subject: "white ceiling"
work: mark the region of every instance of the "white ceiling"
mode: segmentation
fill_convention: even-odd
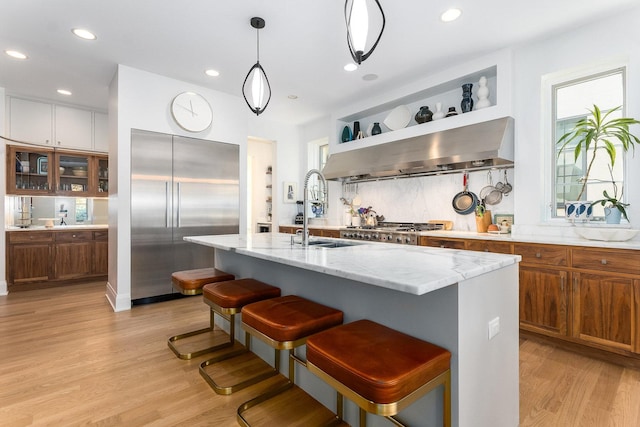
[[[256,60],[256,30],[249,25],[250,17],[259,16],[266,20],[266,27],[260,31],[260,61],[270,80],[274,97],[262,117],[294,123],[302,123],[327,114],[333,109],[364,96],[396,86],[473,57],[538,38],[545,38],[637,6],[637,0],[540,0],[534,1],[478,0],[380,0],[386,14],[387,24],[382,40],[373,55],[355,72],[347,73],[342,67],[350,61],[346,43],[343,2],[320,0],[249,0],[233,1],[211,0],[0,0],[0,50],[13,49],[25,52],[30,58],[22,62],[0,54],[0,85],[9,93],[106,110],[108,86],[116,70],[116,64],[122,64],[239,96],[246,73]],[[463,9],[463,17],[452,23],[441,23],[438,16],[451,5]],[[87,28],[98,35],[97,41],[89,42],[74,37],[70,30],[75,27]],[[216,68],[221,74],[217,79],[203,75],[206,68]],[[73,92],[71,98],[56,94],[57,88],[67,88]],[[362,76],[373,73],[380,77],[374,81],[363,81]],[[299,96],[296,100],[287,99],[291,94]]]

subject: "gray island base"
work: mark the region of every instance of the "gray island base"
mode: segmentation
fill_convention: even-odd
[[[518,256],[391,244],[349,242],[353,246],[331,247],[291,245],[291,235],[274,233],[185,237],[188,242],[215,247],[215,266],[240,278],[249,277],[280,287],[283,295],[295,294],[344,311],[345,323],[365,318],[444,347],[452,352],[452,425],[463,427],[515,427],[519,424],[518,297]],[[400,419],[413,426],[440,426],[442,421],[442,391],[439,387],[399,414]],[[296,373],[298,385],[330,409],[335,411],[335,393],[329,386],[298,365]],[[251,348],[261,357],[271,363],[273,354],[269,347],[254,339]],[[345,401],[345,420],[352,425],[357,425],[357,408],[352,402]],[[389,426],[390,422],[380,417],[368,415],[369,426]],[[237,339],[243,339],[239,323],[236,329]],[[283,352],[282,368],[287,366]],[[341,239],[322,239],[345,243]],[[489,327],[497,322],[499,330]]]

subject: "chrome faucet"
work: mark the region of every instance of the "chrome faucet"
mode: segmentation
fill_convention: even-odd
[[[322,184],[322,190],[318,192],[318,200],[313,202],[320,202],[322,205],[322,212],[326,213],[328,206],[328,186],[325,178],[319,170],[315,169],[310,169],[305,176],[304,185],[303,210],[303,227],[302,240],[301,242],[303,246],[308,246],[309,242],[308,221],[307,215],[308,193],[308,186],[310,177],[314,174],[318,176]]]

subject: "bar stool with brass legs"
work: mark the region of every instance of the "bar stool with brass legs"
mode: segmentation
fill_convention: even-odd
[[[427,393],[443,384],[443,426],[451,427],[451,405],[450,352],[440,347],[394,330],[369,320],[360,320],[318,333],[307,340],[307,368],[313,373],[336,389],[337,393],[350,399],[360,408],[360,427],[366,426],[366,412],[386,417],[397,426],[405,426],[394,416]]]
[[[280,289],[253,279],[247,278],[235,280],[208,284],[203,287],[203,300],[211,307],[212,311],[229,321],[229,330],[230,346],[235,343],[235,315],[239,313],[245,305],[267,299],[279,297],[281,293]],[[247,381],[225,386],[219,385],[206,369],[210,365],[235,357],[250,351],[250,335],[245,331],[245,345],[242,349],[226,353],[202,362],[199,369],[201,375],[217,393],[227,395],[246,387],[262,379],[258,378],[252,381]],[[264,378],[274,375],[270,374]]]
[[[289,295],[246,305],[242,311],[242,326],[246,332],[266,343],[275,350],[274,374],[279,373],[280,365],[280,350],[288,350],[289,356],[289,364],[288,381],[282,386],[275,387],[253,399],[246,402],[237,409],[237,420],[241,426],[251,426],[244,416],[246,411],[286,391],[294,386],[294,362],[298,359],[295,354],[295,348],[304,345],[308,337],[316,333],[342,324],[344,314],[340,311],[294,295]]]
[[[206,284],[227,281],[236,279],[233,275],[214,268],[191,269],[172,273],[172,282],[175,289],[184,295],[197,295],[202,293],[202,289]],[[212,351],[219,349],[219,345],[210,346],[206,348],[188,352],[180,349],[175,345],[176,341],[206,333],[210,333],[214,331],[214,312],[210,310],[210,323],[209,327],[173,336],[168,339],[168,347],[175,353],[178,358],[187,360]]]

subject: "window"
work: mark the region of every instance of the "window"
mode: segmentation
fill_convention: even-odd
[[[584,177],[593,157],[593,148],[586,152],[582,151],[579,157],[575,160],[574,151],[576,141],[559,153],[559,147],[556,143],[564,134],[572,130],[576,122],[587,117],[595,104],[604,113],[621,106],[620,110],[614,112],[610,117],[623,117],[625,109],[625,69],[624,67],[561,83],[552,86],[553,106],[553,136],[555,168],[554,169],[553,192],[555,199],[553,217],[564,217],[564,201],[589,200],[601,199],[603,190],[613,193],[612,176],[618,188],[618,196],[624,184],[624,167],[623,150],[616,145],[616,160],[612,173],[608,167],[608,157],[603,153],[598,155],[589,172],[589,178],[583,190]],[[597,204],[594,208],[594,217],[604,217],[603,207]]]
[[[318,168],[321,172],[322,171],[327,162],[328,156],[329,145],[328,144],[324,144],[319,146],[319,163]]]

